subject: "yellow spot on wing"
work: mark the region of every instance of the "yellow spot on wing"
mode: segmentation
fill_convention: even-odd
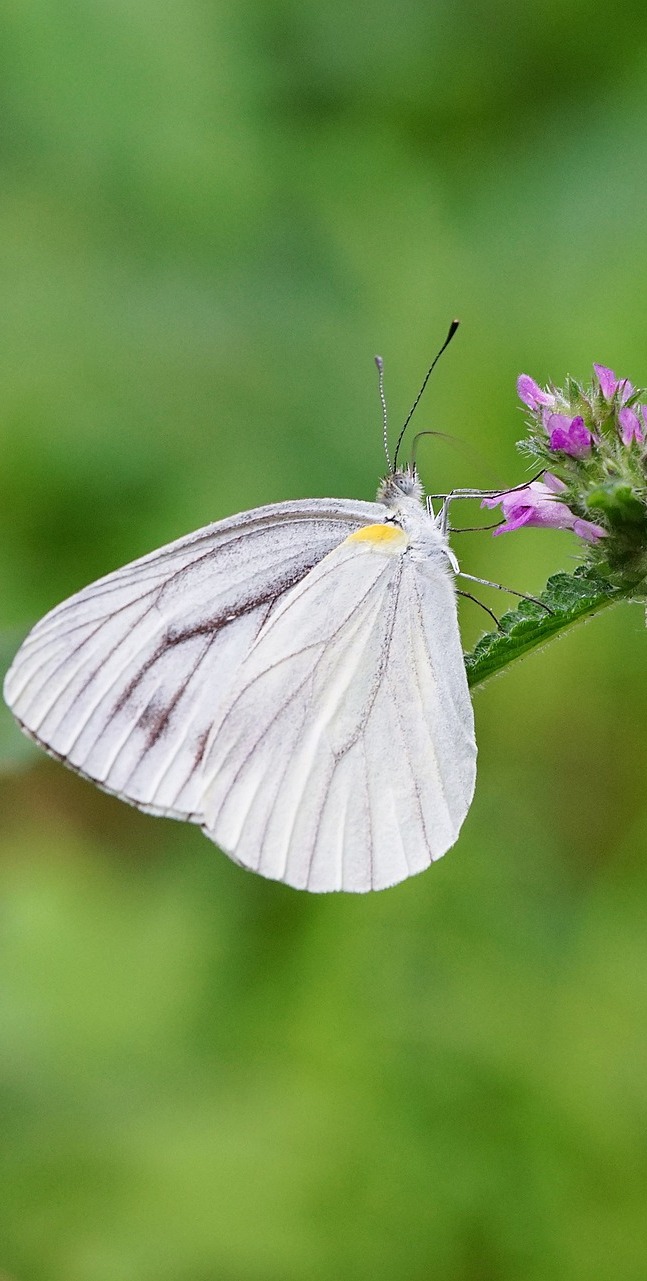
[[[408,541],[406,535],[400,527],[391,523],[369,525],[360,529],[347,537],[346,542],[364,542],[378,550],[392,554],[396,554],[404,550]]]

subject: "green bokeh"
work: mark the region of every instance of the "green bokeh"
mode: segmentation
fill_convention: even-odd
[[[244,874],[191,828],[145,818],[32,753],[6,717],[0,726],[0,1266],[13,1281],[509,1281],[643,1281],[647,1271],[647,798],[647,637],[639,609],[623,606],[528,660],[475,697],[481,768],[476,799],[457,848],[434,870],[380,896],[316,899]],[[45,609],[96,576],[204,522],[262,502],[319,493],[372,498],[383,463],[373,353],[383,353],[394,427],[404,414],[453,314],[464,322],[419,411],[418,426],[456,433],[464,445],[421,441],[418,460],[429,488],[522,480],[515,375],[587,377],[593,359],[646,383],[647,210],[647,14],[643,5],[552,1],[305,5],[292,0],[95,4],[12,1],[0,18],[0,275],[0,623],[3,654]],[[532,591],[576,555],[570,536],[529,530],[506,540],[467,534],[457,549],[466,568]],[[469,646],[483,623],[467,602],[462,621]]]

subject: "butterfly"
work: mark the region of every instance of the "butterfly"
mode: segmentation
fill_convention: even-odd
[[[314,892],[381,890],[425,869],[455,843],[474,793],[476,752],[473,717],[458,627],[454,573],[458,568],[446,538],[446,506],[436,517],[413,467],[391,470],[373,502],[327,499],[281,502],[220,520],[108,574],[51,610],[29,633],[6,676],[3,695],[23,730],[52,756],[142,811],[195,823],[236,862],[266,877]]]

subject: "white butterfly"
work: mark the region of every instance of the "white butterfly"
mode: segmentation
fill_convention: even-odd
[[[5,679],[4,697],[24,730],[48,752],[110,792],[150,813],[193,821],[238,863],[270,878],[313,891],[382,889],[426,868],[455,842],[472,798],[475,781],[475,733],[458,628],[452,568],[456,566],[440,519],[425,504],[414,470],[394,472],[382,485],[375,503],[319,499],[268,506],[215,523],[109,574],[52,610],[29,634]]]
[[[459,326],[454,320],[398,437],[393,467],[373,503],[318,498],[263,507],[210,525],[102,578],[51,611],[29,634],[6,677],[3,694],[23,729],[48,752],[107,790],[147,812],[195,822],[238,863],[267,877],[310,891],[382,889],[426,868],[455,842],[474,793],[476,751],[473,720],[459,633],[452,572],[460,572],[447,541],[447,515],[451,496],[476,496],[475,491],[454,491],[436,518],[413,468],[397,471],[398,448],[432,370]],[[390,468],[381,362],[378,356],[386,458]]]

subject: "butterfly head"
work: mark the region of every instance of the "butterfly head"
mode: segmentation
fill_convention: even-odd
[[[396,470],[382,480],[377,493],[377,501],[383,503],[388,507],[398,507],[403,498],[410,498],[422,504],[424,497],[424,491],[415,466],[408,465],[404,468]]]

